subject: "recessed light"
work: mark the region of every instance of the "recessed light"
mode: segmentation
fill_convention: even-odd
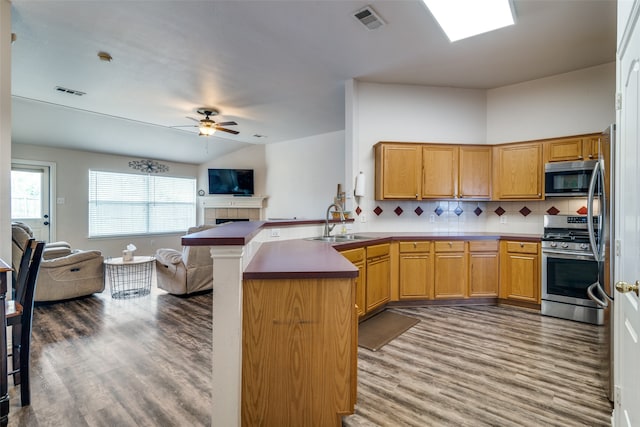
[[[456,41],[515,24],[511,0],[422,0],[432,14],[451,42]]]

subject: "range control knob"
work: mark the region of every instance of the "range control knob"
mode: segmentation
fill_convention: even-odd
[[[555,248],[557,247],[557,243],[555,242],[550,242],[550,247]]]
[[[587,248],[588,250],[588,244],[584,243],[581,243],[580,245],[580,249],[586,250]]]
[[[569,247],[569,244],[565,242],[564,241],[561,245],[561,247],[566,249],[567,248]]]

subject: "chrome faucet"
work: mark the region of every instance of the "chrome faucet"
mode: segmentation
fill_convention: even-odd
[[[334,203],[332,203],[332,204],[328,206],[326,213],[324,230],[323,237],[330,237],[330,233],[334,228],[336,224],[331,224],[333,225],[329,226],[329,217],[331,208],[334,207],[340,214],[340,219],[344,224],[345,220],[343,210],[340,206]]]

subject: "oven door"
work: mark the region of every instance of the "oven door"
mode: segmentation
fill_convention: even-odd
[[[577,252],[559,251],[544,249],[542,253],[542,299],[589,307],[597,307],[596,303],[588,297],[587,288],[598,279],[598,265],[593,255]]]

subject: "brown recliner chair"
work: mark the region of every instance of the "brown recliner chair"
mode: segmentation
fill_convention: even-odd
[[[69,244],[65,242],[56,242],[51,244],[47,244],[44,249],[38,277],[34,301],[38,302],[63,300],[98,293],[104,291],[104,258],[99,250],[72,250]],[[31,228],[24,223],[12,222],[12,266],[17,275],[21,258],[26,244],[32,236]]]
[[[157,287],[175,295],[184,295],[196,292],[213,289],[213,263],[208,246],[185,246],[181,252],[174,249],[162,248],[157,250],[156,257]],[[216,225],[205,224],[201,226],[189,228],[187,232],[189,234],[216,227]]]

